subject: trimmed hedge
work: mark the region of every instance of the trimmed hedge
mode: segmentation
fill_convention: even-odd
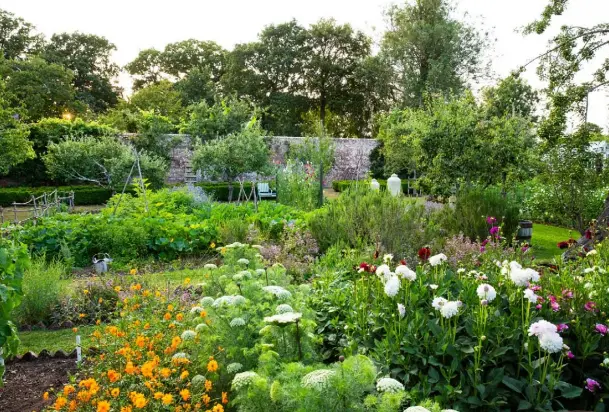
[[[74,205],[98,205],[106,203],[113,193],[111,189],[93,186],[62,186],[60,187],[27,187],[5,188],[0,188],[0,206],[6,207],[11,206],[13,202],[24,203],[30,200],[32,195],[39,196],[46,192],[49,193],[57,189],[60,192],[65,192],[74,191]]]
[[[352,180],[338,180],[332,182],[332,188],[337,192],[341,192],[347,190],[351,186],[355,185],[357,182],[361,185],[369,185],[371,181],[365,180],[358,181]],[[403,193],[408,194],[408,182],[406,179],[402,179],[401,184]],[[386,180],[380,179],[376,179],[379,183],[381,188],[386,189],[387,184]],[[411,195],[414,190],[411,186]]]
[[[228,201],[228,196],[229,192],[228,187],[228,183],[224,182],[200,182],[195,184],[195,186],[200,187],[209,195],[216,201]],[[233,200],[237,200],[240,189],[238,181],[233,184]],[[252,186],[248,183],[246,183],[245,188],[247,194],[249,195]],[[274,187],[274,182],[265,182],[270,184],[271,187]]]

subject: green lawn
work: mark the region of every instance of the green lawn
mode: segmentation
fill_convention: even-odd
[[[90,335],[93,331],[93,326],[78,327],[78,332],[74,333],[72,329],[48,330],[25,332],[19,332],[20,344],[18,353],[21,354],[31,351],[37,354],[41,351],[46,349],[52,352],[62,349],[66,352],[70,352],[76,347],[75,338],[77,334],[81,336],[81,345],[84,349],[90,346]]]
[[[555,258],[559,258],[563,251],[557,247],[557,243],[561,241],[568,240],[570,237],[579,238],[579,234],[577,231],[564,228],[534,223],[533,228],[533,233],[531,242],[533,255],[539,260],[552,260]]]

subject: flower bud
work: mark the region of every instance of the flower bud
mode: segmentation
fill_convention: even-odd
[[[481,299],[481,304],[482,306],[486,306],[488,305],[488,301],[487,299],[483,299],[482,301]]]
[[[484,341],[487,339],[485,335],[483,335],[482,337],[481,335],[481,340]]]

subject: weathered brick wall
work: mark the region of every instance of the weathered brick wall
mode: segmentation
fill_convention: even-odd
[[[332,169],[325,180],[329,183],[335,180],[354,179],[359,179],[364,178],[369,170],[370,166],[369,156],[371,151],[378,145],[378,141],[373,139],[334,139],[335,147],[335,161]],[[190,169],[190,159],[192,154],[189,148],[190,144],[190,140],[188,136],[183,136],[183,143],[172,151],[172,162],[168,179],[168,183],[182,183],[193,176],[193,172]],[[285,163],[287,153],[291,145],[299,144],[303,141],[303,137],[272,137],[271,144],[272,160],[278,162]]]

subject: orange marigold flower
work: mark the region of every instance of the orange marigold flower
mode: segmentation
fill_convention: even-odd
[[[85,390],[81,391],[80,390],[77,394],[77,399],[82,402],[85,403],[89,401],[92,395],[89,391]]]
[[[142,376],[149,378],[153,378],[153,372],[156,365],[156,361],[147,361],[142,365],[141,370]]]
[[[187,371],[183,371],[180,376],[180,379],[184,380],[185,379],[189,376],[189,372]]]
[[[146,330],[150,329],[150,324],[147,322],[144,326],[143,328]]]
[[[136,338],[135,342],[138,347],[143,348],[146,344],[146,337],[140,335]]]
[[[107,375],[110,382],[113,383],[120,379],[120,375],[117,371],[113,370],[108,370]]]
[[[130,406],[124,406],[126,407],[121,407],[121,408],[120,412],[132,412],[132,407]]]
[[[168,378],[171,374],[171,370],[168,368],[163,368],[162,370],[161,368],[160,375],[164,378]]]
[[[211,380],[206,380],[205,383],[205,390],[208,392],[212,390],[212,384]]]
[[[86,314],[82,313],[80,315],[79,313],[79,318],[81,318],[81,319],[86,317]]]
[[[136,268],[132,268],[129,273],[131,274],[129,275],[135,275],[137,274],[137,270]]]
[[[76,390],[73,385],[66,385],[63,390],[63,392],[65,396],[69,396],[70,394],[75,392]]]
[[[173,396],[170,394],[165,394],[162,398],[162,403],[165,405],[170,405],[173,401]]]
[[[178,321],[182,321],[184,317],[185,316],[181,313],[178,313],[176,316],[176,320]]]
[[[43,400],[46,401],[50,400],[49,399],[49,394],[48,392],[44,392],[43,396]]]
[[[172,311],[174,310],[174,306],[173,304],[169,304],[167,307],[167,311],[171,312]]]
[[[171,347],[175,347],[179,346],[182,341],[182,339],[178,336],[174,336],[172,339]]]
[[[104,400],[105,401],[99,401],[97,404],[97,412],[109,412],[110,410],[110,404],[109,402]]]
[[[206,406],[210,403],[211,399],[207,394],[204,394],[202,397],[202,401],[204,402]]]
[[[77,408],[77,404],[76,400],[71,400],[68,406],[70,412],[71,411],[75,411]]]
[[[212,359],[208,362],[207,369],[210,372],[214,372],[218,370],[218,364],[216,360]]]
[[[153,394],[154,398],[155,399],[160,399],[165,395],[161,392],[157,392]]]
[[[171,315],[168,311],[164,316],[164,318],[163,316],[164,320],[168,320],[167,321],[171,319]]]
[[[115,397],[116,398],[120,393],[120,389],[118,388],[113,388],[111,391],[111,396]]]
[[[224,408],[221,404],[217,404],[212,408],[212,412],[224,412]]]
[[[59,396],[56,400],[54,404],[54,408],[55,410],[59,410],[61,409],[68,403],[66,398]]]
[[[200,317],[203,318],[205,318],[207,316],[207,312],[204,310],[203,309],[200,313]]]
[[[227,392],[222,392],[222,398],[221,402],[224,404],[227,404],[228,403],[228,399]]]
[[[184,389],[179,392],[180,394],[180,395],[184,401],[188,401],[190,399],[191,395],[189,390],[188,389]]]
[[[73,329],[72,327],[72,330],[75,334],[76,333],[78,332],[78,328],[74,327]]]
[[[135,393],[135,394],[131,399],[133,404],[137,409],[141,409],[145,407],[146,406],[148,402],[143,394],[139,393]]]
[[[125,372],[128,374],[135,374],[137,373],[137,369],[130,360],[126,365],[125,368]]]

